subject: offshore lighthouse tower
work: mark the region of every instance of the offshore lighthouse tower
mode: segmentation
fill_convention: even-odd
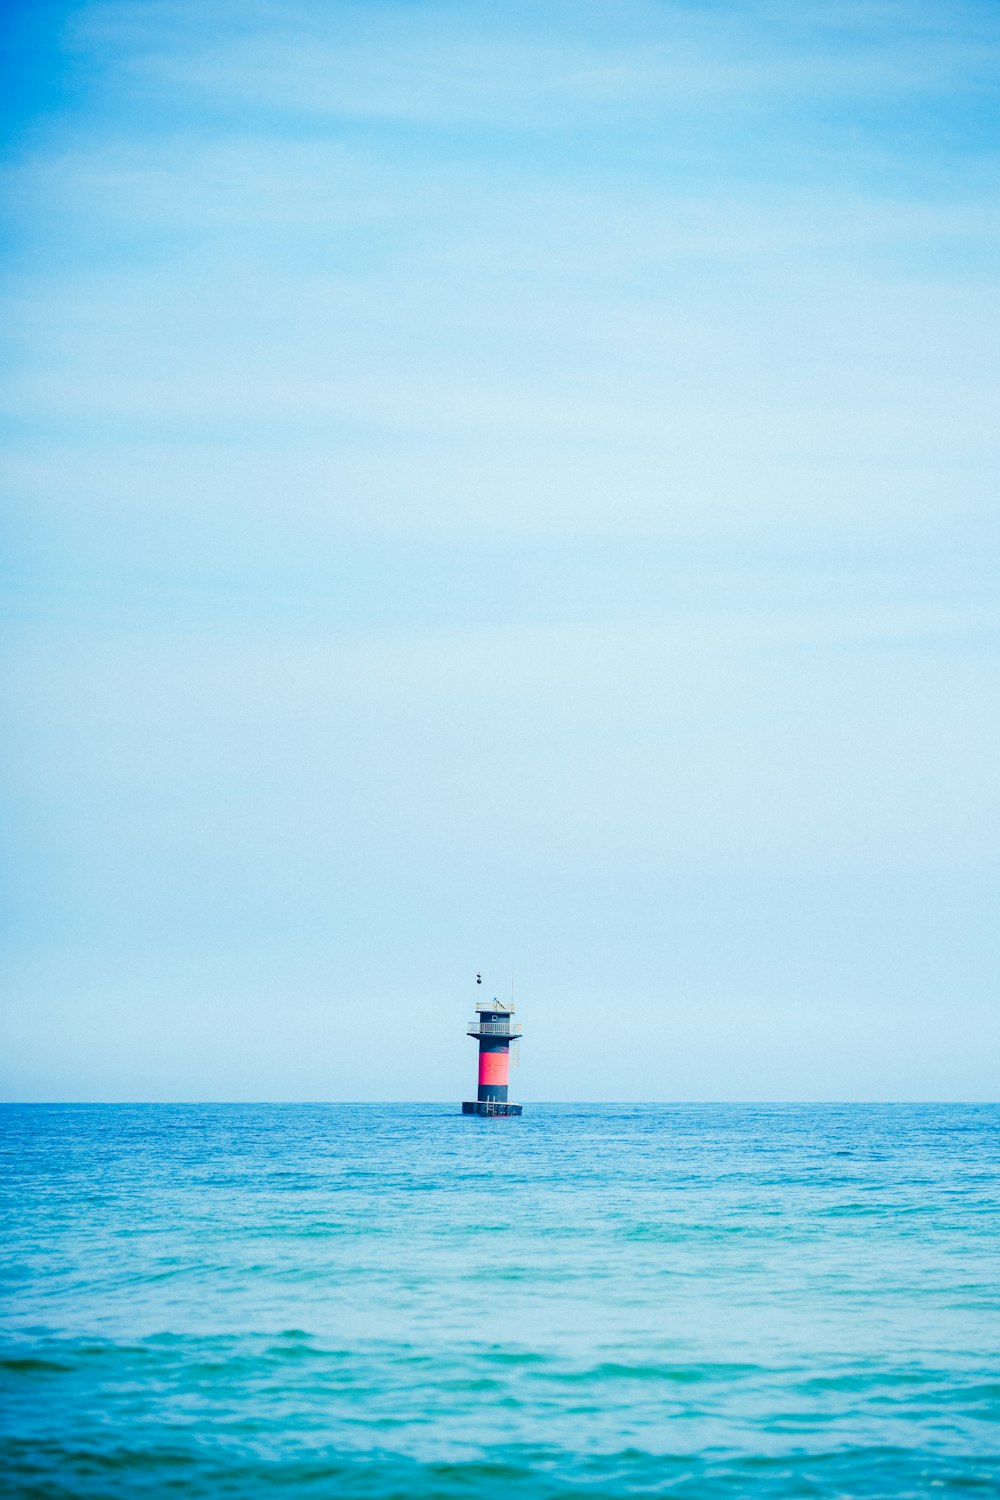
[[[519,1041],[522,1027],[510,1021],[515,1005],[506,1005],[494,998],[491,1003],[476,1003],[476,1019],[468,1024],[467,1033],[479,1041],[479,1062],[477,1100],[462,1102],[463,1114],[486,1116],[521,1116],[522,1105],[507,1101],[511,1042]],[[481,984],[481,976],[477,976],[477,984]]]

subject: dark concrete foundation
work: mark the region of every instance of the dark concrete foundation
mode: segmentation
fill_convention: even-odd
[[[462,1105],[462,1114],[485,1116],[521,1116],[523,1105],[495,1099],[479,1099],[475,1101],[465,1101]]]

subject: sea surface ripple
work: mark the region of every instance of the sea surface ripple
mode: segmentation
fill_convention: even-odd
[[[775,1106],[533,1105],[520,1120],[476,1120],[443,1105],[8,1106],[0,1108],[0,1494],[15,1497],[290,1497],[446,1500],[497,1493],[514,1500],[630,1496],[888,1497],[1000,1495],[1000,1106]]]

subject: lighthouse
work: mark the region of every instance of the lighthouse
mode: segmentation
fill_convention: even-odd
[[[463,1114],[485,1116],[520,1116],[523,1106],[508,1101],[508,1087],[511,1044],[520,1040],[521,1025],[513,1023],[514,1004],[506,1005],[494,998],[490,1003],[476,1003],[476,1018],[468,1024],[467,1034],[479,1041],[478,1087],[476,1100],[462,1102]],[[477,977],[477,984],[481,983],[481,977]]]

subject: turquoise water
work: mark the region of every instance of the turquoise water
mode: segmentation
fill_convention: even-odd
[[[898,1496],[1000,1494],[1000,1106],[532,1106],[521,1120],[476,1120],[442,1105],[5,1107],[0,1113],[4,1225],[0,1323],[0,1490],[10,1496],[446,1497],[681,1496]]]

